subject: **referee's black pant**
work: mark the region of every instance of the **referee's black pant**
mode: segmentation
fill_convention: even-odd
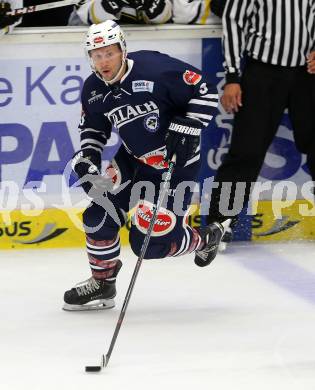
[[[234,195],[236,182],[247,182],[244,200],[244,206],[247,202],[250,194],[251,183],[256,181],[262,166],[267,151],[276,133],[286,107],[292,124],[295,142],[298,150],[307,155],[307,162],[313,181],[315,180],[315,76],[308,74],[305,66],[292,68],[265,64],[248,58],[241,82],[243,105],[235,116],[230,149],[216,174],[215,181],[221,184],[212,190],[209,218],[209,222],[226,219],[224,214],[220,210],[219,204],[222,182],[232,182],[232,191],[227,194],[222,190],[222,198],[229,196],[222,204],[230,204],[230,210],[234,203]]]

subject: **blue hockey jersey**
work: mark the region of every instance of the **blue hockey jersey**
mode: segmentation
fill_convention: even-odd
[[[112,126],[118,130],[123,144],[129,153],[143,162],[157,168],[163,168],[166,153],[165,144],[165,136],[169,123],[174,116],[186,116],[200,120],[205,128],[216,113],[218,102],[217,89],[211,85],[199,70],[188,64],[165,54],[153,51],[136,51],[128,54],[127,62],[128,70],[119,83],[111,86],[107,85],[93,73],[85,81],[81,97],[82,103],[82,115],[80,125],[81,148],[92,148],[102,151],[111,133]],[[200,158],[200,148],[197,149],[196,155],[185,165],[189,165]]]

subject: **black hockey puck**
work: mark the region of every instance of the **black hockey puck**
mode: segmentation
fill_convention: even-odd
[[[85,369],[86,372],[100,372],[102,368],[101,366],[86,366]]]

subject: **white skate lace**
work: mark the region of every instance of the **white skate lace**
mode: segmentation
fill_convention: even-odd
[[[92,293],[99,289],[99,283],[92,277],[88,279],[77,284],[75,287],[79,296],[86,295],[87,295],[90,293]]]

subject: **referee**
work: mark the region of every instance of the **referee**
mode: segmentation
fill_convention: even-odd
[[[245,196],[243,205],[248,201],[251,183],[256,181],[263,163],[267,151],[275,135],[285,109],[287,109],[292,123],[295,142],[299,151],[307,155],[307,162],[313,181],[315,181],[315,101],[314,97],[315,85],[315,0],[226,0],[222,21],[223,25],[223,45],[226,75],[226,82],[221,101],[223,108],[229,113],[234,113],[234,124],[230,148],[214,180],[220,184],[212,193],[208,222],[218,221],[222,222],[227,219],[219,205],[220,195],[223,181],[232,183],[232,190],[229,194],[222,192],[221,199],[227,198],[224,203],[233,206],[236,182],[246,182]],[[244,65],[241,73],[241,61],[244,57]]]

